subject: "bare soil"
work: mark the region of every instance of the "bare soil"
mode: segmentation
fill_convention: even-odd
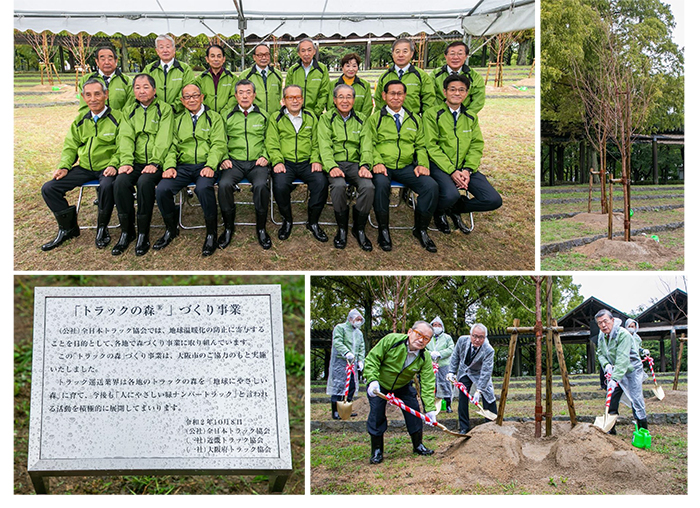
[[[608,214],[584,213],[580,213],[574,216],[562,219],[564,222],[580,223],[596,227],[603,227],[607,228],[608,222]],[[624,217],[622,213],[613,213],[613,226],[623,227],[624,223]]]
[[[630,262],[648,262],[654,264],[661,264],[674,260],[678,255],[676,251],[668,248],[652,239],[644,236],[633,236],[631,242],[626,242],[620,239],[616,239],[610,240],[606,238],[597,240],[584,246],[575,248],[574,251],[595,259],[607,258],[618,259]]]

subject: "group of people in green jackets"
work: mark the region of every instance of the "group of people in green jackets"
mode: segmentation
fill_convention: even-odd
[[[447,217],[464,233],[471,232],[460,216],[465,213],[493,210],[501,206],[501,197],[479,170],[484,144],[477,117],[485,102],[484,80],[467,65],[468,46],[456,41],[445,49],[446,64],[429,74],[411,63],[415,49],[410,39],[397,39],[392,46],[393,65],[381,75],[373,94],[369,83],[357,75],[362,59],[355,53],[346,54],[340,62],[343,73],[337,80],[330,80],[327,67],[316,58],[317,49],[312,39],[302,39],[297,46],[299,61],[290,68],[285,78],[272,66],[269,46],[260,43],[253,50],[254,65],[237,76],[225,68],[225,48],[214,43],[205,50],[208,69],[197,76],[188,64],[177,59],[174,39],[160,34],[155,41],[158,58],[131,79],[117,67],[117,54],[113,47],[99,47],[94,54],[98,70],[80,79],[80,110],[66,137],[58,167],[41,191],[58,224],[57,236],[41,248],[47,252],[80,234],[76,209],[64,198],[68,191],[98,179],[98,217],[95,241],[97,248],[106,249],[112,241],[108,227],[116,204],[121,233],[112,250],[113,255],[123,254],[135,240],[135,255],[143,256],[151,249],[150,230],[154,204],[158,205],[166,231],[151,247],[155,250],[165,249],[179,234],[179,215],[174,196],[193,183],[207,226],[201,255],[209,256],[231,244],[236,225],[235,189],[244,178],[252,184],[258,244],[265,250],[273,245],[266,228],[270,203],[270,185],[282,219],[277,238],[286,241],[294,225],[290,195],[298,179],[309,187],[307,228],[320,243],[329,241],[318,220],[330,194],[337,224],[334,247],[346,248],[349,230],[362,250],[369,251],[374,247],[364,231],[373,208],[378,224],[378,244],[383,251],[393,250],[389,228],[389,200],[393,181],[401,183],[416,193],[413,234],[425,250],[438,251],[427,230],[432,219],[439,231],[448,234],[452,230]],[[350,230],[349,185],[356,189]],[[223,220],[223,232],[218,235],[219,209]]]

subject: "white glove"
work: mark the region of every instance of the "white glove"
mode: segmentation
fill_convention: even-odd
[[[642,351],[642,355],[645,357],[649,357],[650,355],[650,351],[647,349],[643,349]]]
[[[604,375],[610,374],[611,375],[612,375],[613,367],[611,364],[607,364],[604,369]]]
[[[380,392],[380,387],[379,382],[375,380],[370,383],[367,389],[367,393],[369,397],[376,397],[378,392]]]
[[[364,362],[360,361],[358,361],[357,366],[358,366],[358,370],[363,371],[364,369]]]
[[[481,395],[479,391],[477,390],[475,393],[475,395],[473,397],[475,404],[479,404],[480,403]]]
[[[613,391],[618,384],[617,382],[611,379],[610,379],[607,384],[607,389],[609,392],[612,388]]]
[[[437,413],[436,411],[433,411],[426,413],[426,417],[430,420],[433,421],[437,421]]]
[[[437,361],[437,360],[442,357],[438,351],[432,351],[431,353],[431,357],[433,361]]]
[[[446,376],[446,380],[450,382],[456,382],[457,380],[457,378],[455,374],[453,373],[448,373]]]
[[[345,358],[346,358],[348,362],[352,363],[353,362],[355,357],[353,353],[352,352],[348,352],[347,354],[346,352]]]

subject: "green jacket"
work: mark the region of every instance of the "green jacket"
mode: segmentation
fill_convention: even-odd
[[[58,168],[69,170],[78,162],[81,167],[93,171],[101,171],[108,167],[119,168],[119,156],[117,148],[117,141],[122,117],[121,112],[107,108],[96,124],[92,118],[92,113],[79,114],[73,122],[65,139]]]
[[[357,363],[364,362],[365,356],[365,346],[361,331],[358,331],[359,339],[358,343],[354,345],[355,332],[355,328],[348,322],[336,324],[333,330],[332,345],[336,352],[339,358],[344,358],[348,352],[352,352],[355,357],[354,361]]]
[[[301,111],[303,122],[298,134],[287,114],[287,110],[284,106],[274,117],[270,117],[267,128],[266,146],[269,156],[270,168],[286,161],[295,162],[308,161],[315,164],[321,162],[316,131],[317,120],[314,114],[304,108]]]
[[[408,110],[404,108],[404,117],[400,132],[397,132],[396,124],[391,112],[386,107],[382,107],[366,120],[365,127],[368,131],[365,138],[367,145],[363,146],[363,151],[372,153],[372,166],[382,163],[389,169],[400,169],[416,162],[419,166],[430,167],[426,149],[421,119]]]
[[[319,62],[314,58],[312,62],[310,71],[307,76],[301,62],[294,64],[289,70],[286,76],[285,86],[294,85],[299,85],[302,89],[304,100],[303,107],[312,112],[318,117],[323,113],[328,101],[328,97],[330,94],[330,80],[328,70],[324,64]]]
[[[422,115],[425,110],[435,104],[435,87],[432,78],[423,70],[411,64],[407,72],[402,76],[401,80],[407,87],[406,96],[403,107],[417,114]],[[385,83],[391,80],[398,80],[398,74],[393,64],[380,78],[376,85],[375,94],[375,108],[378,109],[382,107],[386,104],[382,98],[382,94]]]
[[[121,126],[118,138],[120,165],[144,164],[154,164],[163,169],[163,165],[172,142],[174,114],[171,107],[158,99],[154,100],[145,110],[138,101],[129,108],[122,111],[124,117]]]
[[[613,366],[612,379],[618,382],[627,374],[635,370],[630,361],[630,353],[635,347],[634,340],[628,331],[623,327],[616,324],[609,335],[605,336],[602,331],[599,332],[597,348],[597,354],[600,365],[603,369],[609,364]]]
[[[281,108],[281,97],[283,85],[283,79],[280,73],[268,65],[266,83],[264,82],[261,74],[259,74],[255,65],[250,68],[243,71],[240,75],[240,79],[247,79],[254,83],[256,94],[254,104],[267,112],[271,115],[275,115]]]
[[[355,76],[352,86],[355,91],[355,95],[354,110],[364,115],[365,118],[369,117],[372,113],[373,107],[371,85],[365,80]],[[327,111],[332,111],[335,107],[333,100],[333,91],[337,85],[345,84],[342,74],[337,80],[331,82],[327,107]]]
[[[404,368],[404,364],[408,354],[408,334],[390,333],[379,341],[366,357],[363,374],[366,379],[368,385],[373,381],[378,381],[381,386],[391,392],[408,384],[416,374],[420,375],[421,396],[424,406],[428,411],[432,411],[435,406],[434,394],[435,388],[435,377],[433,373],[431,356],[422,349],[413,362]]]
[[[194,79],[194,83],[199,87],[204,96],[203,103],[212,110],[221,113],[225,110],[232,108],[237,104],[235,96],[235,85],[239,79],[234,74],[224,68],[219,79],[218,85],[215,90],[214,81],[210,70],[208,69]]]
[[[261,157],[268,158],[265,142],[269,114],[254,104],[253,109],[246,117],[238,104],[231,109],[224,111],[222,115],[228,139],[228,154],[224,158],[240,161],[254,161]]]
[[[483,153],[484,143],[477,117],[470,114],[463,104],[460,108],[460,114],[455,125],[453,116],[447,104],[443,103],[426,111],[422,118],[423,122],[425,142],[430,160],[446,173],[451,174],[456,170],[468,168],[474,172],[478,170]]]
[[[434,351],[438,351],[441,356],[437,363],[439,367],[443,367],[449,365],[451,356],[455,345],[451,336],[444,331],[437,337],[433,337],[427,345],[425,349],[428,354]]]
[[[134,102],[132,83],[132,78],[124,74],[118,69],[116,69],[109,81],[108,88],[109,93],[107,105],[114,110],[120,110]],[[84,75],[79,82],[79,92],[80,97],[79,112],[83,114],[88,113],[89,109],[82,96],[82,88],[85,82],[91,79],[96,79],[104,83],[104,78],[97,72]]]
[[[205,106],[205,110],[199,117],[194,129],[190,112],[186,110],[175,117],[173,124],[173,139],[164,164],[164,169],[174,168],[180,164],[203,164],[216,171],[227,153],[227,141],[224,123],[220,115]]]
[[[466,64],[461,68],[460,73],[466,76],[470,82],[470,87],[467,97],[464,99],[463,104],[472,116],[476,116],[484,106],[485,102],[485,84],[483,79],[479,73]],[[441,105],[445,101],[443,81],[450,75],[450,70],[446,64],[440,68],[434,70],[431,75],[435,83],[436,105]]]
[[[317,136],[320,155],[324,171],[328,172],[338,166],[339,161],[357,162],[361,166],[366,166],[367,170],[371,170],[371,155],[361,151],[363,146],[368,146],[368,142],[363,140],[368,134],[363,127],[366,119],[363,115],[352,110],[348,119],[345,121],[334,106],[320,117],[317,127]]]
[[[144,72],[152,76],[156,83],[157,97],[172,106],[176,114],[185,111],[185,109],[181,102],[181,91],[184,86],[194,83],[195,78],[191,67],[187,64],[176,59],[174,59],[171,67],[169,67],[167,75],[167,84],[165,81],[165,75],[160,64],[160,59],[153,62],[144,68]]]

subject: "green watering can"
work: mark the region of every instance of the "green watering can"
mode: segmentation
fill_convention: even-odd
[[[635,423],[636,429],[633,434],[632,445],[638,448],[645,449],[649,449],[651,446],[651,436],[648,430],[643,428],[639,429]]]

